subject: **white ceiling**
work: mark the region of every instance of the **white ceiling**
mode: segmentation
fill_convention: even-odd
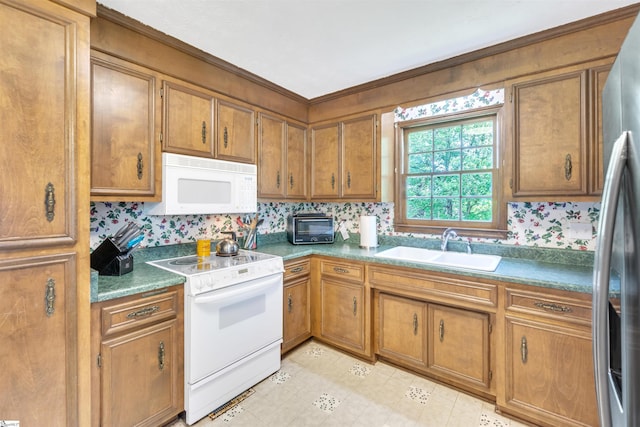
[[[496,44],[635,3],[638,0],[98,0],[106,6],[304,97],[310,99]]]

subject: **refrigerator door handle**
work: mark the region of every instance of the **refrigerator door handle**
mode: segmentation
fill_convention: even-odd
[[[613,145],[607,174],[605,178],[598,229],[598,241],[594,257],[593,294],[592,304],[594,373],[596,388],[596,394],[599,411],[600,423],[601,427],[611,427],[611,412],[608,386],[609,348],[608,309],[610,270],[611,258],[616,214],[623,173],[626,166],[627,154],[628,132],[624,131]]]

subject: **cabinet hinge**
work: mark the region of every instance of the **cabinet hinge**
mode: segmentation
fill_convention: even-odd
[[[100,352],[97,356],[97,365],[100,369],[102,365],[101,356]]]
[[[159,137],[161,144],[163,141],[163,134],[164,133],[160,132],[160,139]]]
[[[164,88],[160,88],[160,97],[163,98],[164,92]]]
[[[493,324],[489,323],[488,328],[488,333],[491,334],[492,332],[492,325]]]
[[[492,374],[493,376],[491,369],[488,374],[489,380],[490,382],[492,379]]]
[[[510,178],[509,181],[509,185],[510,189],[513,189],[513,178]]]
[[[513,101],[513,90],[510,90],[509,98],[509,102],[512,103]]]

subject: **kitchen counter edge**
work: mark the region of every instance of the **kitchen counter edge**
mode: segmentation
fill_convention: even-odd
[[[441,266],[375,257],[376,253],[394,247],[390,245],[382,245],[376,248],[365,249],[351,243],[336,243],[329,245],[292,245],[286,242],[263,245],[257,251],[282,257],[286,261],[312,255],[319,255],[378,264],[411,268],[478,278],[584,293],[592,293],[592,285],[593,271],[591,267],[568,264],[559,264],[519,258],[503,258],[494,272],[489,272]],[[98,276],[97,272],[92,271],[91,290],[91,303],[99,302],[185,283],[186,277],[163,270],[145,263],[149,260],[169,258],[189,255],[195,252],[195,244],[184,244],[171,247],[145,248],[140,250],[132,272],[122,276]]]

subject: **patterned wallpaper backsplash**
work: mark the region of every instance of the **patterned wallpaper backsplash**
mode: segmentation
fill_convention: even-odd
[[[523,203],[508,203],[508,236],[505,240],[474,238],[473,242],[493,243],[510,245],[595,251],[595,240],[600,207],[600,203],[559,203],[555,202]],[[140,247],[160,246],[193,242],[199,238],[209,238],[216,240],[225,237],[220,231],[238,231],[237,217],[244,215],[193,215],[171,216],[147,216],[144,211],[144,203],[126,202],[113,203],[91,202],[91,249],[95,249],[100,243],[127,222],[134,221],[146,232]],[[418,234],[396,233],[394,229],[394,203],[324,203],[306,202],[302,203],[258,203],[258,214],[265,222],[257,229],[260,235],[285,232],[286,218],[291,213],[312,211],[332,214],[336,219],[336,225],[344,221],[348,232],[359,233],[359,216],[364,215],[377,215],[379,235],[424,238],[439,237],[431,234]]]

